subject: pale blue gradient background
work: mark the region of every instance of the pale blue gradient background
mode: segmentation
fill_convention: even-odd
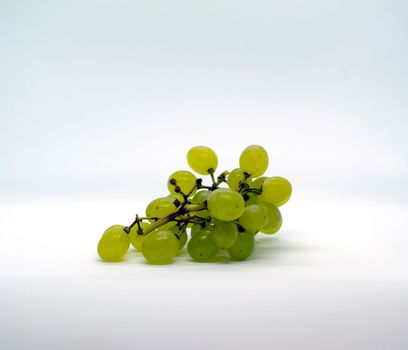
[[[226,168],[234,167],[242,147],[253,142],[264,145],[271,152],[271,172],[288,175],[300,188],[344,192],[407,203],[408,91],[407,4],[403,1],[122,1],[0,1],[0,71],[1,169],[2,197],[49,196],[137,196],[141,192],[149,194],[162,186],[162,179],[176,168],[185,167],[185,151],[192,144],[207,144],[215,148]]]
[[[407,350],[406,317],[408,310],[407,234],[408,220],[408,6],[406,1],[321,0],[317,1],[19,1],[0,1],[0,348],[8,349],[207,349],[310,349]],[[132,250],[122,264],[104,264],[95,257],[95,245],[104,229],[111,224],[126,223],[152,199],[166,193],[165,180],[173,170],[186,168],[185,153],[191,145],[206,144],[218,151],[221,170],[235,168],[241,149],[256,142],[270,151],[270,174],[287,176],[295,186],[293,200],[282,209],[285,222],[281,235],[260,238],[254,258],[244,263],[193,264],[185,255],[172,265],[156,267],[145,264]]]

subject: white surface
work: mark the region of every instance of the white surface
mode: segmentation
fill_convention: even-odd
[[[283,208],[285,223],[282,232],[274,236],[258,236],[254,258],[245,262],[233,262],[223,259],[216,263],[194,263],[184,254],[171,265],[157,266],[147,264],[141,255],[131,250],[123,263],[104,263],[95,255],[96,244],[104,228],[118,222],[127,223],[132,208],[141,211],[143,203],[117,202],[72,202],[16,203],[0,207],[2,213],[0,257],[1,300],[0,329],[1,344],[8,349],[97,349],[119,348],[124,349],[194,348],[269,349],[327,348],[336,349],[406,349],[408,338],[405,327],[408,308],[407,235],[408,207],[385,206],[359,200],[312,200],[309,194],[295,194],[293,201]]]
[[[57,1],[0,0],[0,349],[8,349],[204,349],[407,349],[407,282],[408,134],[407,2],[403,0],[230,1],[152,0],[93,1],[89,0]],[[270,153],[269,175],[283,175],[294,184],[294,198],[283,210],[284,228],[281,235],[261,239],[253,259],[244,263],[196,264],[181,256],[172,266],[150,266],[132,252],[124,263],[108,264],[98,261],[95,250],[100,233],[112,223],[127,223],[151,200],[165,193],[165,180],[176,169],[186,169],[185,154],[191,145],[206,144],[219,154],[220,170],[235,168],[241,149],[252,143],[262,144]]]

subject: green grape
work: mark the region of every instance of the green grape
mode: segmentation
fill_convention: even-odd
[[[184,199],[183,195],[182,195],[178,193],[174,194],[171,194],[166,197],[167,198],[173,199],[172,200],[174,204],[174,201],[177,200],[180,202],[181,205],[184,201]]]
[[[286,203],[290,199],[292,192],[292,187],[289,181],[282,177],[277,176],[275,177],[271,177],[265,180],[262,189],[261,200],[275,205],[279,207]]]
[[[195,192],[195,190],[193,191],[196,185],[196,176],[190,172],[185,170],[179,170],[181,171],[177,171],[170,175],[169,180],[168,178],[167,186],[169,190],[172,194],[176,194],[175,187],[175,185],[172,185],[170,182],[172,179],[176,181],[176,186],[180,187],[181,192],[182,192],[187,195],[188,194]]]
[[[204,225],[200,223],[196,223],[192,225],[190,232],[191,237],[192,236],[199,232],[203,230],[210,231],[214,230],[213,229],[213,223],[211,222],[206,222]]]
[[[263,184],[268,177],[263,176],[255,179],[253,181],[250,185],[251,188],[261,190],[263,185]]]
[[[146,216],[150,218],[162,218],[176,211],[177,209],[174,204],[174,200],[172,198],[165,197],[161,198],[158,198],[149,203],[146,209]],[[177,223],[173,222],[169,222],[160,227],[165,229],[173,226]],[[149,219],[150,222],[154,222],[156,220]]]
[[[262,202],[261,201],[259,205],[265,209],[267,213],[268,219],[265,225],[261,230],[261,232],[269,234],[273,234],[277,232],[278,232],[282,225],[282,217],[280,212],[278,208],[274,205],[270,203]]]
[[[142,247],[142,253],[147,260],[151,263],[156,264],[165,264],[171,262],[172,258],[178,254],[180,248],[179,241],[171,231],[167,230],[162,230],[160,227],[160,230],[154,231],[147,235],[144,239]]]
[[[237,238],[238,234],[238,229],[236,223],[231,221],[227,222],[221,221],[216,221],[214,226],[213,235],[213,239],[216,245],[220,248],[226,249],[231,247],[235,242]]]
[[[214,241],[212,236],[212,232],[204,229],[200,231],[193,235],[189,242],[187,246],[188,253],[194,260],[202,262],[210,259],[218,252],[218,248]]]
[[[196,172],[202,175],[206,175],[209,174],[209,170],[215,171],[217,167],[218,163],[218,159],[216,153],[210,148],[206,146],[195,146],[188,151],[187,157],[187,161],[190,167]]]
[[[187,242],[188,238],[188,236],[186,230],[184,230],[180,232],[180,234],[179,245],[180,249],[184,247]]]
[[[210,194],[207,201],[207,206],[210,212],[211,216],[218,220],[227,221],[231,221],[239,218],[242,214],[245,208],[245,204],[244,200],[241,195],[237,192],[229,189],[217,189]]]
[[[113,225],[109,227],[104,231],[103,236],[106,232],[107,233],[112,229],[116,229],[114,228],[122,229],[123,231],[124,226],[122,225]]]
[[[262,175],[266,170],[268,166],[269,162],[268,154],[264,148],[258,145],[251,145],[244,149],[244,150],[241,154],[239,162],[240,167],[243,171],[251,175],[251,177],[257,177]]]
[[[245,199],[245,205],[247,206],[255,204],[257,204],[259,199],[257,194],[251,192],[247,192],[249,193],[246,193],[247,199]]]
[[[211,193],[211,191],[207,190],[200,190],[202,191],[198,191],[194,196],[192,200],[193,203],[195,203],[199,204],[208,199],[208,197]]]
[[[207,190],[201,190],[203,191],[198,191],[194,196],[191,202],[195,204],[200,204],[207,200],[207,199],[211,192]],[[193,213],[194,215],[202,218],[206,218],[210,217],[210,213],[209,212],[206,208],[205,210],[200,210]]]
[[[187,241],[187,234],[185,229],[181,230],[179,225],[177,225],[172,227],[168,230],[170,231],[175,235],[179,242],[179,247],[180,249],[183,248]]]
[[[250,178],[246,178],[243,170],[239,168],[236,168],[229,173],[227,181],[228,183],[229,188],[236,191],[239,191],[241,182],[250,185],[252,181]]]
[[[129,235],[123,230],[125,226],[119,225],[115,225],[110,227],[105,231],[100,239],[97,247],[97,251],[99,255],[103,260],[111,262],[120,261],[129,249],[130,243]]]
[[[246,207],[243,214],[239,219],[239,224],[247,231],[254,233],[262,229],[265,225],[267,223],[268,217],[267,211],[262,207],[256,204]]]
[[[138,251],[142,251],[142,246],[145,235],[144,234],[140,235],[138,233],[138,226],[136,223],[130,230],[129,234],[130,242],[134,248]],[[146,222],[140,222],[140,226],[143,231],[144,231],[152,224],[150,224]]]
[[[242,232],[239,232],[235,243],[228,250],[230,257],[235,260],[244,260],[251,256],[254,250],[255,242],[253,233],[246,231]]]
[[[203,228],[200,223],[196,223],[194,224],[193,224],[190,231],[190,235],[192,236],[194,235],[203,229]]]

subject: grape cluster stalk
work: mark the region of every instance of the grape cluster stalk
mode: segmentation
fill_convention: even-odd
[[[278,176],[269,177],[263,176],[269,166],[269,157],[267,151],[260,145],[250,145],[240,154],[239,167],[229,172],[225,171],[216,177],[215,172],[218,166],[218,157],[212,149],[206,146],[195,146],[187,152],[187,163],[196,174],[210,176],[211,184],[204,185],[203,180],[188,170],[179,170],[170,175],[167,184],[169,192],[167,196],[155,199],[147,205],[145,216],[137,216],[129,226],[114,225],[106,229],[99,241],[97,251],[102,260],[113,262],[122,260],[131,245],[146,258],[150,264],[167,264],[172,262],[175,257],[179,256],[182,248],[187,244],[187,252],[194,261],[201,262],[210,261],[221,252],[226,252],[232,260],[246,260],[253,254],[255,246],[255,235],[259,232],[267,234],[274,234],[279,231],[282,225],[282,218],[279,208],[290,199],[292,192],[291,183],[285,178]]]

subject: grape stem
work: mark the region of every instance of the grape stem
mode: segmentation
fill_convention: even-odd
[[[181,207],[176,211],[164,217],[153,223],[146,228],[142,234],[147,235],[159,227],[162,226],[167,223],[176,219],[177,217],[182,216],[185,214],[201,210],[206,209],[206,204],[204,201],[203,203],[197,204],[187,204],[183,207],[184,206]]]
[[[216,190],[221,183],[226,182],[226,178],[229,173],[228,171],[224,171],[217,177],[217,181],[215,181],[214,173],[211,168],[210,170],[209,168],[209,173],[211,176],[213,184],[210,186],[202,185],[202,179],[198,179],[197,186],[198,189],[206,189],[210,191],[212,191]]]
[[[263,192],[262,191],[261,189],[243,188],[240,192],[240,193],[245,194],[251,192],[249,193],[254,193],[258,195],[259,195]]]
[[[214,175],[214,170],[215,169],[212,168],[208,169],[208,173],[210,174],[212,182],[212,186],[217,186],[216,183],[216,181]]]
[[[132,227],[136,224],[138,225],[138,229],[140,229],[140,220],[138,216],[138,214],[136,214],[136,218],[135,219],[130,226],[124,227],[123,229],[128,235]]]

